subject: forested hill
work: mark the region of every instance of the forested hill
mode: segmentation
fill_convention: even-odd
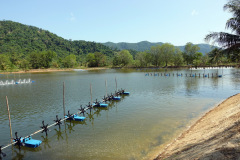
[[[123,49],[131,50],[142,51],[151,50],[149,49],[153,46],[160,45],[164,44],[161,42],[153,43],[146,41],[140,41],[142,42],[134,43],[128,43],[124,42],[116,43],[111,42],[101,43],[113,49],[125,50]],[[203,53],[207,53],[211,51],[212,50],[212,46],[207,44],[198,44],[198,45],[200,48],[199,52]],[[182,51],[184,51],[184,47],[186,46],[175,46],[177,47]]]
[[[112,49],[100,43],[91,42],[83,41],[73,41],[64,39],[46,30],[32,26],[26,25],[19,23],[11,21],[0,21],[0,53],[14,53],[12,52],[26,54],[33,52],[44,51],[50,50],[56,52],[58,56],[63,57],[67,55],[72,54],[78,55],[97,52],[101,52],[106,55],[112,55],[113,53]]]

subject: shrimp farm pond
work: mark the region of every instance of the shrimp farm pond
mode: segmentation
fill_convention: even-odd
[[[239,93],[240,85],[240,69],[236,68],[223,68],[213,69],[210,68],[206,69],[194,69],[196,70],[185,69],[115,69],[84,71],[52,72],[46,73],[0,74],[0,126],[1,130],[0,135],[0,146],[2,146],[2,151],[6,156],[1,155],[1,159],[83,159],[87,160],[94,159],[102,160],[113,159],[147,159],[154,158],[160,151],[162,145],[168,143],[187,127],[190,123],[225,99],[235,94]],[[41,144],[35,148],[24,146],[11,145],[7,148],[6,146],[11,143],[8,112],[6,101],[7,95],[11,118],[11,125],[13,138],[15,138],[15,131],[19,137],[26,137],[39,130],[44,129],[44,125],[49,125],[56,123],[56,114],[61,121],[60,127],[54,125],[48,128],[47,137],[45,132],[41,132],[34,134],[31,138],[41,141]],[[123,89],[128,94],[122,94],[116,95],[119,99],[102,102],[102,98],[112,95],[117,91]],[[100,106],[87,109],[91,104]],[[63,105],[65,108],[66,116],[64,121],[64,112]],[[80,118],[78,122],[76,117],[86,117]]]

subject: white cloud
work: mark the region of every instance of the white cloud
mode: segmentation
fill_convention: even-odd
[[[199,12],[194,9],[191,13],[192,16],[196,16],[199,15]]]
[[[71,12],[70,14],[71,18],[70,16],[70,21],[72,21],[72,22],[76,20],[75,16],[73,12]]]

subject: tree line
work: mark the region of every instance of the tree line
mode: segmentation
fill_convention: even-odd
[[[64,56],[60,56],[55,52],[50,50],[46,51],[38,51],[32,52],[28,54],[23,54],[15,52],[0,54],[0,70],[8,70],[6,71],[15,70],[43,69],[52,68],[63,68],[86,67],[148,67],[164,67],[173,66],[177,67],[186,66],[201,66],[226,64],[239,62],[240,60],[223,53],[221,49],[215,48],[209,53],[204,55],[202,53],[198,52],[200,48],[190,42],[186,44],[183,52],[178,48],[174,47],[174,45],[167,43],[160,45],[152,46],[150,50],[144,52],[140,52],[129,50],[114,51],[112,55],[109,56],[101,52],[96,52],[85,54],[78,54],[80,55],[71,54]]]

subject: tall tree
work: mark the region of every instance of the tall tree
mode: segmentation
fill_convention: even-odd
[[[70,68],[74,67],[76,63],[76,56],[73,54],[71,54],[67,56],[63,59],[63,63],[65,67]]]
[[[176,48],[176,49],[173,56],[173,62],[175,66],[181,66],[182,65],[184,60],[183,57],[181,50],[178,48]]]
[[[159,45],[155,45],[157,46],[152,46],[150,50],[151,55],[152,59],[152,64],[156,66],[160,66],[163,62],[161,58],[161,46]]]
[[[138,52],[135,57],[135,59],[139,61],[139,66],[142,67],[147,66],[147,60],[146,62],[147,57],[146,59],[147,53],[145,52]]]
[[[6,70],[10,68],[11,62],[8,56],[4,54],[0,54],[0,70]]]
[[[133,57],[128,50],[121,50],[123,51],[117,52],[115,54],[113,60],[113,65],[118,66],[125,66],[131,63],[132,63],[133,59]]]
[[[185,45],[183,55],[184,56],[184,60],[185,60],[187,64],[193,64],[193,61],[198,50],[200,50],[199,46],[197,45],[195,45],[190,42],[189,42]]]
[[[171,44],[169,43],[165,43],[160,47],[161,49],[161,56],[162,60],[165,64],[166,68],[168,64],[168,63],[172,61],[173,55],[175,51],[175,47]]]

